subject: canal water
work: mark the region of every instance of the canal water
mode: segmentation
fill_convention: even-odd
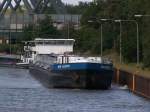
[[[114,85],[112,85],[112,89],[103,91],[101,90],[90,90],[68,89],[48,89],[42,86],[38,81],[31,77],[30,73],[26,70],[21,69],[5,68],[0,68],[0,112],[150,112],[150,101],[138,96],[131,94],[128,90],[120,89],[122,88]]]

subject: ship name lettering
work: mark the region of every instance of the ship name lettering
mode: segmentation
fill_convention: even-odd
[[[70,65],[58,65],[58,69],[70,68]]]

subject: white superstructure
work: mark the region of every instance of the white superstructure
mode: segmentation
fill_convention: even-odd
[[[63,63],[102,63],[102,58],[100,57],[84,57],[73,55],[75,56],[71,55],[67,55],[69,56],[58,56],[57,59],[56,63],[60,63],[58,64]]]
[[[73,47],[75,40],[73,39],[42,39],[38,38],[40,39],[34,39],[36,40],[32,41],[35,45],[35,47],[33,47],[33,51],[34,51],[38,54],[52,54],[50,53],[59,54],[64,54],[66,52],[73,52]]]
[[[40,55],[47,54],[63,54],[67,52],[73,52],[73,48],[75,40],[73,39],[45,39],[37,38],[33,41],[29,41],[25,42],[26,46],[25,44],[24,48],[25,53],[22,57],[23,62],[28,62],[29,64],[29,62],[34,60],[36,56],[40,54]]]

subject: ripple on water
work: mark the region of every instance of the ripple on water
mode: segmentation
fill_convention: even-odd
[[[1,68],[0,71],[0,112],[150,112],[150,102],[147,100],[132,94],[128,91],[119,89],[119,87],[115,86],[112,87],[112,89],[104,91],[99,90],[92,90],[68,89],[49,89],[42,87],[40,83],[31,77],[28,71],[27,70],[13,69],[5,68]]]

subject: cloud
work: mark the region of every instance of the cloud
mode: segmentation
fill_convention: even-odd
[[[88,2],[94,1],[92,0],[61,0],[65,3],[70,4],[76,4],[74,5],[78,4],[79,1]]]
[[[92,0],[61,0],[65,3],[70,4],[74,4],[74,5],[78,4],[79,1],[88,2],[94,1]],[[3,0],[0,0],[1,3]]]

